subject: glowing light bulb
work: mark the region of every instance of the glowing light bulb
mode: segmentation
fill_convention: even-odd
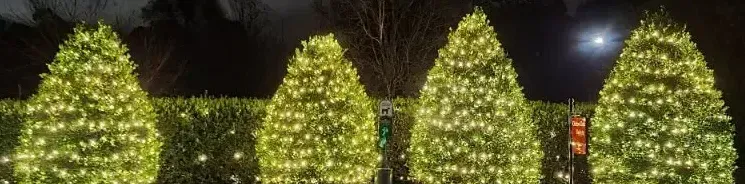
[[[236,152],[233,156],[234,159],[238,160],[242,158],[243,157],[243,153],[241,152]]]

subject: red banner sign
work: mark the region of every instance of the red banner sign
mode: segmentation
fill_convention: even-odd
[[[587,150],[586,147],[587,143],[586,134],[586,118],[576,115],[575,115],[571,117],[571,143],[572,151],[574,154],[581,155],[585,155]]]

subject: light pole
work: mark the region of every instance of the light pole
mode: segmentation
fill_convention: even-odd
[[[572,115],[574,115],[574,99],[570,98],[568,101],[567,124],[568,122],[568,155],[569,159],[568,162],[569,169],[568,167],[569,173],[569,184],[574,184],[574,164],[572,146],[572,140],[571,133],[572,135],[571,126],[572,128],[571,119]]]
[[[379,112],[378,135],[378,147],[380,150],[380,154],[382,157],[382,161],[381,166],[378,170],[378,173],[376,181],[377,184],[392,184],[392,170],[389,165],[388,160],[386,156],[387,150],[392,133],[393,113],[393,103],[389,100],[382,100],[379,105]]]

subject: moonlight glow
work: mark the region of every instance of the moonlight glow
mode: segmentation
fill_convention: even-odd
[[[595,43],[599,45],[603,44],[604,42],[604,41],[603,37],[597,37],[592,41]]]

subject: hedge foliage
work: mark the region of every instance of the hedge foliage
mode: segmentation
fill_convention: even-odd
[[[259,169],[254,147],[256,143],[256,138],[254,133],[259,127],[264,114],[265,100],[259,100],[224,98],[192,98],[188,99],[166,98],[154,100],[155,109],[158,116],[158,130],[164,140],[161,155],[161,168],[158,178],[158,183],[178,183],[182,184],[195,183],[254,183]]]
[[[411,175],[421,181],[428,183],[500,183],[504,182],[521,183],[537,183],[540,179],[540,161],[543,154],[540,150],[540,143],[536,136],[536,130],[530,118],[530,110],[517,79],[517,74],[512,66],[512,61],[502,47],[484,12],[478,6],[472,14],[465,16],[458,25],[457,29],[451,30],[448,36],[448,43],[440,49],[434,67],[429,71],[426,82],[421,91],[411,138],[410,157]]]
[[[737,154],[734,148],[734,125],[726,114],[726,109],[722,94],[715,86],[715,79],[713,71],[707,67],[704,55],[697,49],[695,43],[683,24],[676,23],[670,15],[663,10],[648,12],[640,24],[625,41],[624,49],[600,92],[595,124],[591,129],[595,134],[595,141],[591,144],[597,154],[591,155],[590,159],[593,165],[594,182],[600,184],[613,183],[734,183],[733,173]]]
[[[538,137],[541,143],[544,156],[542,160],[542,179],[541,183],[552,184],[559,184],[568,183],[566,179],[558,176],[558,174],[564,175],[568,170],[567,164],[568,162],[568,126],[567,122],[568,118],[568,106],[564,104],[533,101],[531,104],[533,108],[532,120],[538,131]],[[589,104],[581,103],[575,105],[575,113],[579,114],[585,117],[592,117],[593,114],[594,104]],[[587,164],[585,157],[579,157],[575,163],[575,172],[586,172]],[[579,180],[587,181],[590,179],[584,178]]]
[[[365,93],[354,66],[343,55],[343,50],[332,34],[322,36],[314,36],[302,43],[303,49],[298,48],[290,61],[287,74],[267,107],[262,129],[257,132],[258,143],[256,147],[261,173],[260,179],[262,183],[362,183],[372,178],[379,160],[379,155],[374,146],[376,138],[375,121],[375,114],[371,107],[372,101]]]
[[[8,182],[9,183],[14,183],[13,172],[13,161],[10,159],[15,147],[18,146],[18,139],[20,136],[20,131],[23,119],[22,104],[20,101],[4,100],[0,100],[0,183]]]
[[[416,99],[403,98],[393,99],[394,107],[394,118],[392,136],[392,140],[385,155],[387,158],[393,171],[393,183],[407,183],[411,182],[409,175],[409,168],[407,164],[408,156],[408,149],[410,145],[411,132],[410,131],[413,126],[414,120],[414,115],[416,104]]]
[[[26,103],[25,118],[18,147],[16,149],[14,159],[15,176],[18,183],[154,183],[159,167],[158,162],[161,143],[156,135],[156,116],[146,92],[141,89],[133,71],[135,67],[127,52],[127,47],[122,44],[117,34],[112,31],[111,27],[100,23],[91,27],[81,24],[77,26],[67,40],[63,43],[54,58],[54,62],[48,65],[49,73],[42,74],[38,91]]]
[[[158,117],[157,127],[163,142],[158,183],[232,183],[239,180],[243,183],[253,183],[259,172],[258,161],[254,154],[255,136],[253,132],[261,126],[261,121],[265,114],[264,108],[268,100],[225,98],[158,98],[153,100],[154,109]],[[542,183],[557,184],[566,182],[556,176],[557,172],[565,171],[567,159],[566,115],[567,109],[565,104],[541,102],[530,102],[534,109],[532,117],[537,128],[544,155],[542,162]],[[386,155],[394,169],[394,183],[417,183],[409,179],[409,169],[407,164],[410,132],[414,119],[413,115],[416,99],[399,98],[394,100],[395,116],[393,139]],[[20,101],[0,100],[0,157],[11,155],[16,145],[22,118],[21,109],[23,105]],[[11,162],[0,164],[0,183],[6,181],[13,183]],[[592,117],[594,104],[578,104],[577,111],[588,117]],[[200,156],[207,159],[203,162],[199,161]],[[235,160],[237,151],[240,158]]]

